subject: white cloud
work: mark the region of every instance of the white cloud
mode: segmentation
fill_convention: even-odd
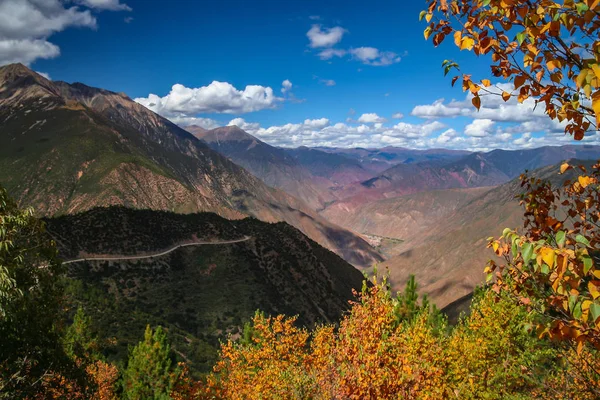
[[[319,57],[323,60],[328,60],[334,57],[343,57],[347,54],[346,50],[332,48],[328,48],[318,53]]]
[[[51,78],[49,74],[44,72],[36,71],[34,71],[38,74],[49,80],[51,80]]]
[[[143,98],[136,98],[135,101],[168,118],[176,116],[188,116],[203,113],[218,113],[239,114],[274,108],[284,99],[275,96],[272,88],[258,85],[248,85],[243,90],[239,90],[229,83],[214,81],[210,84],[199,88],[188,88],[180,84],[175,84],[167,95],[163,97],[153,94]]]
[[[445,144],[451,140],[451,139],[456,137],[458,136],[458,132],[451,128],[441,133],[435,140],[437,144]]]
[[[326,86],[330,86],[329,87],[337,85],[336,84],[336,82],[334,80],[330,79],[320,79],[319,82],[320,83]]]
[[[77,3],[92,8],[100,10],[121,11],[132,11],[131,7],[126,4],[120,3],[120,0],[77,0]]]
[[[213,129],[222,126],[217,121],[209,118],[189,117],[181,116],[178,116],[170,118],[171,122],[172,122],[182,127],[186,127],[192,125],[200,126],[206,129]]]
[[[358,118],[358,122],[361,123],[382,123],[387,121],[385,118],[381,117],[375,113],[366,113],[362,115]]]
[[[571,136],[560,133],[553,133],[540,136],[530,132],[512,132],[489,120],[481,119],[473,121],[462,130],[450,128],[440,121],[430,120],[418,124],[405,122],[400,122],[392,126],[387,126],[384,122],[355,124],[349,124],[340,122],[334,123],[327,118],[309,119],[299,123],[289,123],[277,126],[261,127],[259,123],[246,121],[241,118],[235,118],[228,124],[239,126],[249,133],[272,145],[284,147],[306,146],[311,147],[323,146],[334,147],[366,147],[375,148],[389,146],[403,147],[419,149],[438,148],[461,149],[475,151],[488,151],[494,149],[518,149],[554,145],[570,144],[574,141]],[[582,142],[588,144],[600,144],[600,132],[588,134]]]
[[[290,91],[291,90],[293,85],[292,82],[287,79],[283,81],[282,84],[281,92],[284,94]]]
[[[467,108],[448,106],[444,104],[444,99],[437,99],[433,104],[427,105],[418,105],[413,108],[411,115],[420,117],[425,118],[433,118],[454,117],[462,115],[468,115],[473,111]]]
[[[124,22],[128,24],[132,22],[135,19],[132,17],[125,17],[124,20]]]
[[[495,122],[489,119],[476,119],[466,126],[464,131],[465,135],[475,137],[485,137],[489,135],[492,131],[493,125],[494,127]]]
[[[503,91],[511,92],[512,88],[512,84],[499,84],[486,89],[492,93],[481,94],[481,107],[478,112],[471,104],[472,95],[469,92],[464,101],[452,101],[446,104],[444,99],[438,99],[433,104],[427,105],[418,105],[413,108],[411,115],[426,118],[437,118],[463,116],[484,119],[490,119],[497,122],[520,122],[531,121],[541,119],[547,119],[543,107],[536,107],[535,100],[531,97],[520,104],[515,97],[506,102],[503,101],[500,95]]]
[[[250,123],[240,118],[235,118],[228,125],[237,125],[249,133],[273,145],[285,147],[309,146],[368,147],[381,147],[390,145],[405,146],[417,146],[418,141],[422,142],[421,147],[425,145],[424,141],[433,133],[444,128],[445,124],[435,121],[429,121],[423,124],[414,124],[401,123],[391,127],[385,127],[384,123],[362,124],[357,126],[340,123],[332,124],[328,118],[308,119],[301,123],[290,123],[283,125],[264,128],[257,123]]]
[[[253,133],[260,129],[260,124],[256,123],[249,123],[247,122],[242,118],[237,117],[230,121],[227,125],[230,126],[237,126],[243,130],[249,133]]]
[[[372,47],[361,47],[357,48],[349,49],[349,53],[355,58],[367,65],[378,66],[385,66],[400,62],[402,58],[397,54],[390,51],[380,51],[379,49]]]
[[[49,37],[70,27],[82,27],[94,29],[97,27],[97,22],[91,11],[75,6],[69,7],[70,1],[52,0],[0,0],[0,65],[18,62],[28,65],[40,58],[45,59],[55,58],[60,55],[60,48],[47,40]],[[113,3],[124,6],[117,1],[111,0],[85,0],[99,4],[103,3],[108,6]]]
[[[315,129],[322,129],[330,125],[330,123],[329,119],[325,118],[321,118],[319,119],[312,119],[314,120],[306,119],[303,124],[303,125],[310,128]]]
[[[396,113],[395,112],[392,116],[393,119],[402,119],[404,116],[405,115],[399,112]]]
[[[331,47],[338,43],[342,40],[343,36],[347,31],[343,28],[338,26],[331,28],[326,28],[322,29],[321,25],[315,24],[311,28],[306,35],[310,42],[310,47],[314,48],[325,47]]]
[[[57,57],[60,53],[59,47],[51,43],[44,40],[10,40],[0,39],[0,66],[2,65],[20,62],[26,65],[30,64],[38,58],[48,59]]]

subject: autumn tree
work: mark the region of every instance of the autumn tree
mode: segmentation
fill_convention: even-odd
[[[170,345],[168,344],[166,332],[159,326],[154,330],[148,325],[145,331],[143,340],[131,350],[126,369],[125,368],[123,383],[124,398],[129,400],[162,399],[168,399],[173,383],[173,373],[172,362],[170,356]]]
[[[31,209],[20,209],[14,201],[9,198],[5,190],[0,187],[0,397],[18,398],[34,395],[44,390],[42,386],[45,378],[58,373],[67,376],[73,374],[74,365],[64,352],[58,329],[62,320],[61,303],[62,299],[59,278],[63,271],[58,259],[55,245],[45,232],[44,224],[34,216]]]
[[[561,173],[566,174],[563,184],[555,187],[551,183],[532,176],[524,175],[521,182],[526,192],[521,196],[521,202],[525,209],[525,228],[523,234],[509,228],[504,230],[502,237],[490,240],[490,245],[497,254],[505,259],[505,264],[491,262],[487,269],[490,279],[495,278],[494,288],[498,291],[503,290],[511,294],[522,304],[537,311],[541,317],[537,324],[540,335],[546,335],[552,338],[573,341],[580,353],[587,342],[600,350],[600,269],[598,265],[600,250],[600,193],[598,185],[600,177],[600,164],[593,165],[589,174],[584,166],[577,167],[577,172],[566,162],[561,167]]]
[[[454,76],[452,83],[462,78],[462,88],[471,92],[473,105],[479,110],[482,96],[498,95],[505,101],[515,96],[520,103],[531,97],[541,106],[549,117],[564,123],[566,132],[580,141],[588,131],[600,129],[600,0],[566,1],[538,0],[427,0],[428,7],[419,16],[429,22],[424,34],[426,39],[432,38],[434,46],[438,46],[449,36],[460,50],[472,51],[476,56],[489,56],[491,60],[491,76],[513,82],[514,91],[493,90],[489,78],[477,79],[466,71],[460,76]],[[445,73],[462,68],[452,60],[444,60]]]
[[[526,327],[534,321],[534,312],[514,302],[506,292],[498,296],[489,289],[478,291],[472,304],[470,314],[462,319],[452,331],[434,329],[424,308],[410,319],[398,319],[397,309],[398,301],[384,281],[365,288],[338,326],[324,325],[310,332],[294,325],[296,318],[266,317],[258,312],[254,318],[252,343],[230,340],[222,346],[220,360],[205,384],[182,378],[177,386],[178,390],[171,395],[175,398],[271,398],[294,399],[298,398],[329,399],[373,398],[382,399],[435,399],[446,398],[469,399],[481,398],[488,399],[592,399],[593,393],[588,378],[600,363],[583,363],[573,350],[560,354],[554,344],[537,336]]]

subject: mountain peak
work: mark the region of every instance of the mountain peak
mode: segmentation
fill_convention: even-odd
[[[196,137],[203,140],[207,142],[224,141],[236,141],[240,142],[245,141],[255,141],[260,142],[257,138],[246,132],[237,126],[234,125],[230,126],[226,126],[203,132],[195,132]]]
[[[51,82],[50,81],[21,63],[15,63],[2,66],[0,66],[0,85],[2,86],[16,82],[21,81],[30,83],[34,82],[46,85]]]

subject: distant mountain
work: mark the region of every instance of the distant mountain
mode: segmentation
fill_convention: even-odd
[[[184,212],[211,211],[228,218],[251,216],[269,222],[286,221],[321,244],[339,253],[356,265],[369,265],[381,258],[366,242],[350,232],[328,222],[302,201],[283,192],[269,187],[253,175],[213,150],[189,133],[122,94],[90,87],[79,83],[51,82],[20,64],[0,67],[0,132],[3,144],[0,148],[0,182],[21,205],[34,206],[41,214],[52,215],[77,212],[99,206],[117,205]]]
[[[361,290],[363,275],[348,263],[285,223],[270,224],[251,219],[231,221],[210,213],[184,215],[167,212],[112,207],[95,209],[78,214],[46,219],[48,231],[58,244],[60,256],[67,260],[85,257],[112,257],[153,254],[182,243],[205,241],[215,242],[250,237],[250,240],[233,244],[206,245],[180,248],[167,255],[143,260],[87,261],[68,264],[69,287],[68,295],[75,303],[82,304],[104,339],[120,338],[115,347],[109,349],[108,357],[121,360],[127,356],[127,347],[139,341],[147,324],[164,326],[169,332],[175,354],[198,372],[208,372],[215,360],[220,340],[225,340],[229,334],[239,338],[244,323],[249,321],[258,308],[268,314],[298,315],[300,324],[307,327],[320,323],[334,323],[348,309],[353,290]]]
[[[480,188],[466,188],[437,190],[422,192],[386,199],[379,200],[366,204],[353,213],[349,214],[343,224],[350,229],[359,233],[403,240],[419,237],[420,232],[435,226],[461,207],[490,190],[490,186]]]
[[[499,236],[504,228],[521,228],[523,224],[523,210],[515,197],[523,191],[520,185],[520,180],[517,178],[507,183],[492,189],[468,201],[433,224],[428,224],[427,228],[410,237],[397,248],[399,254],[382,263],[382,267],[389,269],[391,281],[394,288],[399,290],[403,287],[411,274],[415,275],[422,291],[428,294],[438,306],[443,307],[472,292],[474,287],[485,281],[483,271],[488,260],[494,258],[494,254],[486,247],[488,237]],[[560,164],[540,168],[531,173],[538,177],[557,184],[571,177],[567,175],[558,175]],[[573,161],[574,165],[583,164],[591,164],[591,161]]]
[[[390,146],[377,149],[355,148],[343,149],[345,148],[338,148],[318,147],[317,150],[333,154],[337,154],[358,161],[363,168],[375,174],[378,174],[398,164],[408,164],[426,161],[445,160],[453,160],[461,158],[471,153],[469,151],[440,149],[432,149],[420,150],[395,147]]]
[[[183,128],[197,137],[201,134],[208,131],[209,130],[200,126],[194,125],[190,125]]]
[[[311,172],[315,176],[325,178],[331,181],[336,188],[348,184],[362,181],[370,178],[374,175],[370,170],[363,167],[361,163],[353,159],[337,154],[324,152],[320,150],[306,147],[300,147],[293,149],[286,149],[286,152],[296,159],[299,163]]]
[[[292,195],[303,200],[314,209],[321,209],[326,203],[335,199],[330,192],[330,186],[335,185],[325,177],[314,175],[286,150],[268,145],[236,126],[227,126],[207,131],[192,127],[185,127],[198,138],[204,141],[214,150],[227,157],[237,164],[243,167],[271,187],[279,188]]]
[[[350,216],[359,214],[362,207],[375,201],[426,191],[443,189],[494,186],[507,182],[524,172],[557,163],[567,158],[594,159],[600,158],[600,146],[583,146],[546,147],[518,151],[496,150],[486,153],[471,153],[457,160],[440,159],[406,164],[399,164],[370,179],[360,183],[347,186],[338,193],[339,200],[330,204],[320,213],[333,222],[349,228]]]

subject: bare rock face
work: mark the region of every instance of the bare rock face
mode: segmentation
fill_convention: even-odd
[[[337,252],[356,265],[367,266],[382,258],[364,240],[322,218],[302,201],[266,185],[250,173],[211,149],[191,134],[132,100],[125,95],[76,83],[52,82],[19,64],[0,67],[0,170],[0,181],[22,205],[35,207],[40,214],[51,215],[78,212],[97,206],[120,205],[185,212],[212,211],[229,218],[252,216],[271,222],[284,221],[300,229],[321,244]],[[348,237],[354,242],[355,248],[347,249]]]

